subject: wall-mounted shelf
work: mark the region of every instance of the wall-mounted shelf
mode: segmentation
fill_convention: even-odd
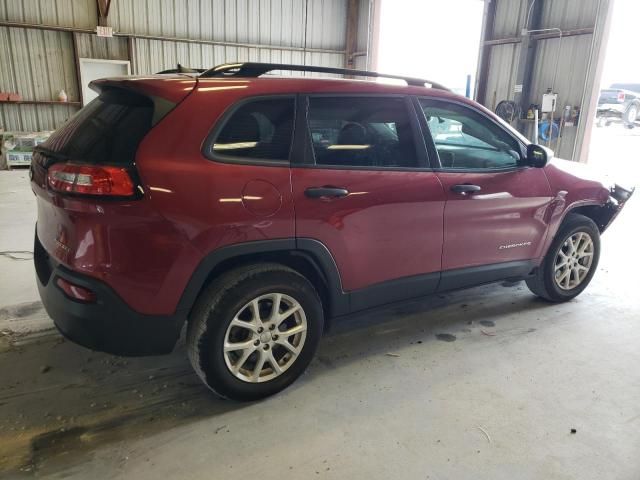
[[[30,105],[28,104],[35,105],[65,105],[70,106],[81,107],[82,106],[81,102],[71,101],[66,102],[56,101],[50,101],[28,100],[12,101],[4,100],[0,100],[0,104],[5,104]]]

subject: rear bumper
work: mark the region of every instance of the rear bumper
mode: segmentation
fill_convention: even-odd
[[[157,316],[140,314],[130,308],[109,286],[98,280],[76,273],[53,261],[41,244],[36,233],[34,245],[34,263],[37,275],[38,290],[45,309],[61,333],[73,342],[94,350],[125,356],[137,356],[165,354],[172,352],[187,314],[182,312],[169,316]],[[58,276],[76,285],[92,290],[96,295],[96,303],[85,303],[70,299],[55,283]]]
[[[625,104],[621,104],[615,103],[617,104],[599,104],[597,107],[597,115],[606,115],[621,116],[625,112],[626,108]]]

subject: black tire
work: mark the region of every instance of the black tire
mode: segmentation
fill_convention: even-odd
[[[639,110],[638,105],[632,104],[627,108],[624,114],[624,118],[623,119],[624,123],[627,128],[632,128],[635,126],[635,122],[637,118],[638,112]]]
[[[221,397],[241,401],[257,400],[274,394],[284,389],[302,374],[312,359],[323,331],[324,316],[321,301],[312,284],[304,277],[294,270],[278,264],[256,264],[235,269],[220,276],[201,293],[190,316],[187,332],[187,345],[190,361],[194,369],[204,383],[215,393]],[[249,302],[259,296],[275,292],[285,294],[295,299],[301,306],[305,314],[307,325],[306,337],[302,349],[289,368],[275,378],[259,383],[251,383],[238,378],[232,373],[225,362],[223,347],[228,327],[234,316]]]
[[[552,302],[563,302],[571,300],[581,293],[589,284],[597,269],[600,252],[600,236],[598,228],[592,220],[582,215],[576,214],[569,214],[559,229],[546,255],[535,276],[526,280],[528,288],[539,297]],[[581,283],[574,288],[569,290],[562,289],[557,285],[554,277],[555,273],[555,263],[560,249],[570,237],[579,232],[587,233],[592,239],[594,248],[591,266]]]

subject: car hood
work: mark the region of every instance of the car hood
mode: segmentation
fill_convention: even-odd
[[[568,191],[575,201],[593,201],[599,203],[605,203],[614,192],[629,193],[625,201],[634,190],[634,186],[618,179],[589,165],[578,162],[565,160],[554,157],[545,168],[552,192],[556,194],[562,191]]]
[[[549,163],[550,166],[573,177],[589,181],[600,182],[605,186],[612,180],[610,176],[587,164],[558,158],[553,158]]]

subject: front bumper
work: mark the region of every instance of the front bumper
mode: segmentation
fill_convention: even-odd
[[[617,217],[625,206],[626,202],[630,199],[636,188],[624,187],[618,184],[614,184],[609,190],[609,198],[607,202],[600,207],[596,207],[591,218],[595,221],[601,233],[605,232]]]
[[[34,245],[34,262],[39,293],[44,307],[60,332],[67,338],[73,342],[94,350],[125,356],[140,356],[166,354],[172,352],[187,314],[183,311],[170,316],[143,315],[133,310],[108,286],[99,280],[74,272],[55,262],[48,254],[40,242],[36,233]],[[96,302],[92,303],[79,302],[68,297],[56,283],[58,276],[76,285],[92,290],[96,295]]]

